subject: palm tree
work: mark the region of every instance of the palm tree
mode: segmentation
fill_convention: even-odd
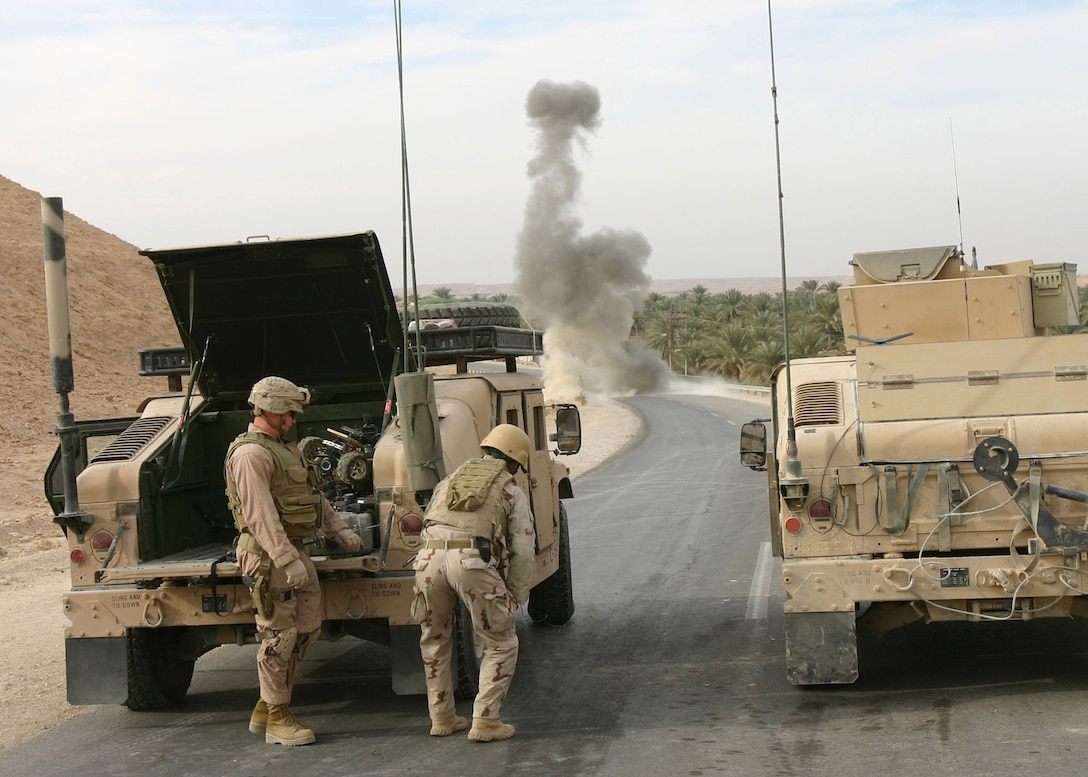
[[[823,351],[834,350],[841,350],[843,346],[843,332],[837,295],[821,292],[813,300],[813,304],[801,322],[805,328],[819,334],[822,344],[819,350]]]
[[[743,324],[733,322],[728,324],[712,339],[708,340],[708,354],[705,360],[705,368],[727,379],[740,381],[743,377],[745,362],[749,359],[754,340],[752,330]]]
[[[824,336],[814,329],[804,328],[792,334],[790,338],[790,358],[805,358],[817,356],[824,350]]]
[[[745,372],[746,382],[756,384],[765,384],[776,367],[786,359],[783,345],[780,339],[765,339],[757,343],[751,350],[744,368]]]
[[[780,309],[779,301],[775,298],[779,295],[772,295],[764,291],[746,297],[744,304],[744,310],[752,314],[764,311],[772,310],[776,311]]]
[[[655,339],[665,327],[664,323],[671,314],[671,302],[669,298],[659,293],[651,293],[643,301],[642,309],[635,312],[632,330],[635,337],[639,337],[649,344]]]
[[[660,353],[663,359],[667,361],[676,341],[676,314],[668,308],[660,308],[652,311],[645,311],[637,316],[635,320],[635,328],[639,337],[650,347]]]
[[[713,318],[720,321],[730,321],[736,318],[740,313],[746,302],[746,295],[741,291],[737,289],[730,289],[725,292],[715,295],[712,304],[715,311]]]
[[[750,327],[759,331],[770,333],[779,331],[781,327],[781,317],[779,312],[773,308],[755,311],[744,319]]]

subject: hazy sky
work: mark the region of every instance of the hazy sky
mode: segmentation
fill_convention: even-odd
[[[399,103],[393,3],[362,0],[0,0],[0,174],[46,196],[62,196],[67,210],[142,248],[374,229],[397,280],[402,252]],[[600,91],[601,123],[576,161],[583,175],[579,212],[585,232],[606,228],[640,231],[653,247],[646,269],[656,279],[777,275],[780,258],[771,74],[766,0],[404,1],[402,13],[406,118],[418,278],[421,283],[509,283],[529,185],[525,167],[535,151],[524,102],[538,80],[583,81]],[[958,182],[964,246],[978,246],[980,265],[1018,259],[1079,262],[1088,270],[1085,184],[1088,179],[1088,0],[775,0],[773,6],[787,262],[791,275],[843,275],[853,252],[959,243]]]

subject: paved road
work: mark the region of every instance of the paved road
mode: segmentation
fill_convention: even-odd
[[[222,648],[201,659],[186,704],[177,710],[144,714],[106,706],[0,755],[0,775],[165,776],[192,775],[570,775],[836,775],[1080,775],[1088,752],[1085,649],[1088,630],[1080,622],[928,626],[901,630],[863,652],[860,682],[835,689],[796,689],[785,681],[778,563],[768,556],[765,478],[737,465],[738,424],[760,412],[752,402],[706,397],[638,397],[628,401],[646,419],[642,434],[625,453],[579,480],[569,510],[577,605],[574,621],[558,630],[519,621],[523,657],[503,717],[518,727],[517,737],[505,743],[473,744],[462,737],[430,738],[423,699],[391,694],[385,649],[351,640],[320,645],[309,661],[292,707],[319,732],[316,745],[291,749],[266,745],[245,728],[255,696],[254,647]]]

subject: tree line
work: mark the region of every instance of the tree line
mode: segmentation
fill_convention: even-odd
[[[735,289],[713,294],[699,285],[677,295],[649,294],[635,314],[631,335],[659,353],[673,371],[680,374],[716,376],[729,381],[752,385],[765,385],[774,369],[785,360],[782,293],[761,292],[749,293]],[[785,310],[790,332],[790,358],[799,358],[846,353],[837,292],[841,284],[809,279],[787,293]],[[1080,326],[1053,328],[1049,334],[1066,334],[1088,331],[1088,286],[1078,288]],[[518,305],[518,298],[504,294],[485,297],[477,294],[465,299]],[[428,303],[450,302],[454,299],[448,287],[440,287],[427,298]]]
[[[785,358],[782,293],[759,292],[749,293],[734,289],[712,294],[701,285],[673,297],[651,293],[635,317],[633,335],[658,352],[676,373],[717,376],[730,381],[757,385],[767,383],[771,373]],[[807,280],[787,292],[785,314],[789,324],[791,358],[845,353],[837,293],[840,283]]]

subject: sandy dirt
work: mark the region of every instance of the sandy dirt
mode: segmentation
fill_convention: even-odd
[[[44,263],[41,230],[41,195],[0,176],[0,265],[5,281],[0,287],[0,441],[0,653],[6,657],[0,664],[0,753],[92,708],[71,706],[66,702],[62,597],[70,587],[66,543],[43,496],[42,475],[54,451],[59,400],[52,387],[44,288]],[[134,416],[137,401],[162,388],[138,376],[138,349],[178,344],[179,339],[151,262],[138,254],[138,248],[65,213],[75,391],[70,395],[71,409],[77,419]],[[622,405],[607,400],[582,406],[584,447],[580,454],[562,459],[577,478],[620,449],[638,431],[638,417]]]

